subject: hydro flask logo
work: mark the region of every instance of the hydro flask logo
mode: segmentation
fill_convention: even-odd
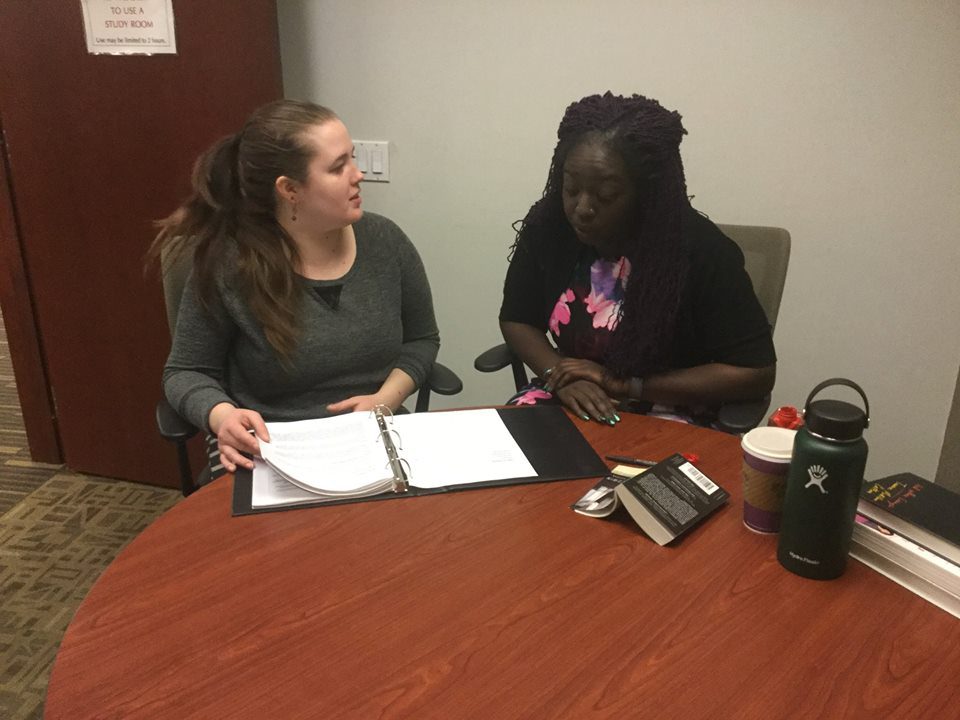
[[[824,488],[822,484],[828,477],[827,471],[821,465],[814,465],[807,468],[807,471],[810,479],[803,488],[807,488],[812,485],[817,487],[821,492],[823,494],[828,494],[828,491]]]

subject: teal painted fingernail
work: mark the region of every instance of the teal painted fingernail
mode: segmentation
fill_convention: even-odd
[[[605,421],[611,426],[612,426],[616,424],[615,420],[611,419],[613,418],[609,418]]]

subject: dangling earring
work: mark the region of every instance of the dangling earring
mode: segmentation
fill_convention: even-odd
[[[298,205],[297,201],[294,200],[292,204],[292,211],[291,220],[295,222],[297,219],[297,209]]]

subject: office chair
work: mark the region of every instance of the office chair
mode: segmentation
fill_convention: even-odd
[[[761,226],[733,225],[718,225],[722,232],[737,243],[744,255],[746,270],[751,279],[755,292],[768,320],[772,332],[776,324],[788,266],[791,241],[789,232],[781,228]],[[729,433],[741,434],[757,426],[763,419],[769,407],[770,400],[768,396],[755,401],[722,404],[718,412],[717,427]],[[510,365],[517,391],[528,383],[526,368],[505,343],[486,350],[475,359],[474,368],[481,372],[496,372]]]
[[[205,466],[195,479],[190,466],[187,443],[199,430],[179,415],[164,397],[159,400],[156,409],[156,421],[161,436],[174,443],[177,453],[181,492],[187,496],[209,481],[209,467]],[[191,268],[192,256],[188,250],[176,255],[172,260],[166,250],[161,257],[161,266],[163,270],[163,288],[169,329],[172,338],[175,329],[181,296]],[[428,410],[431,393],[454,395],[462,392],[462,381],[454,372],[442,364],[435,362],[426,381],[416,394],[415,413]]]

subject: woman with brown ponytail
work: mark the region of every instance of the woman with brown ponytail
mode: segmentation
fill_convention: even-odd
[[[193,271],[182,296],[172,348],[164,370],[163,387],[169,402],[182,416],[217,436],[220,461],[227,472],[253,465],[247,456],[259,453],[258,439],[269,440],[264,421],[296,420],[369,409],[381,403],[395,409],[426,379],[440,345],[428,282],[418,253],[403,232],[390,220],[361,210],[360,185],[363,175],[354,163],[352,142],[346,128],[331,110],[309,103],[283,99],[256,110],[238,134],[222,139],[199,158],[193,173],[193,196],[160,224],[161,230],[150,252],[154,258],[184,252],[193,254]]]

